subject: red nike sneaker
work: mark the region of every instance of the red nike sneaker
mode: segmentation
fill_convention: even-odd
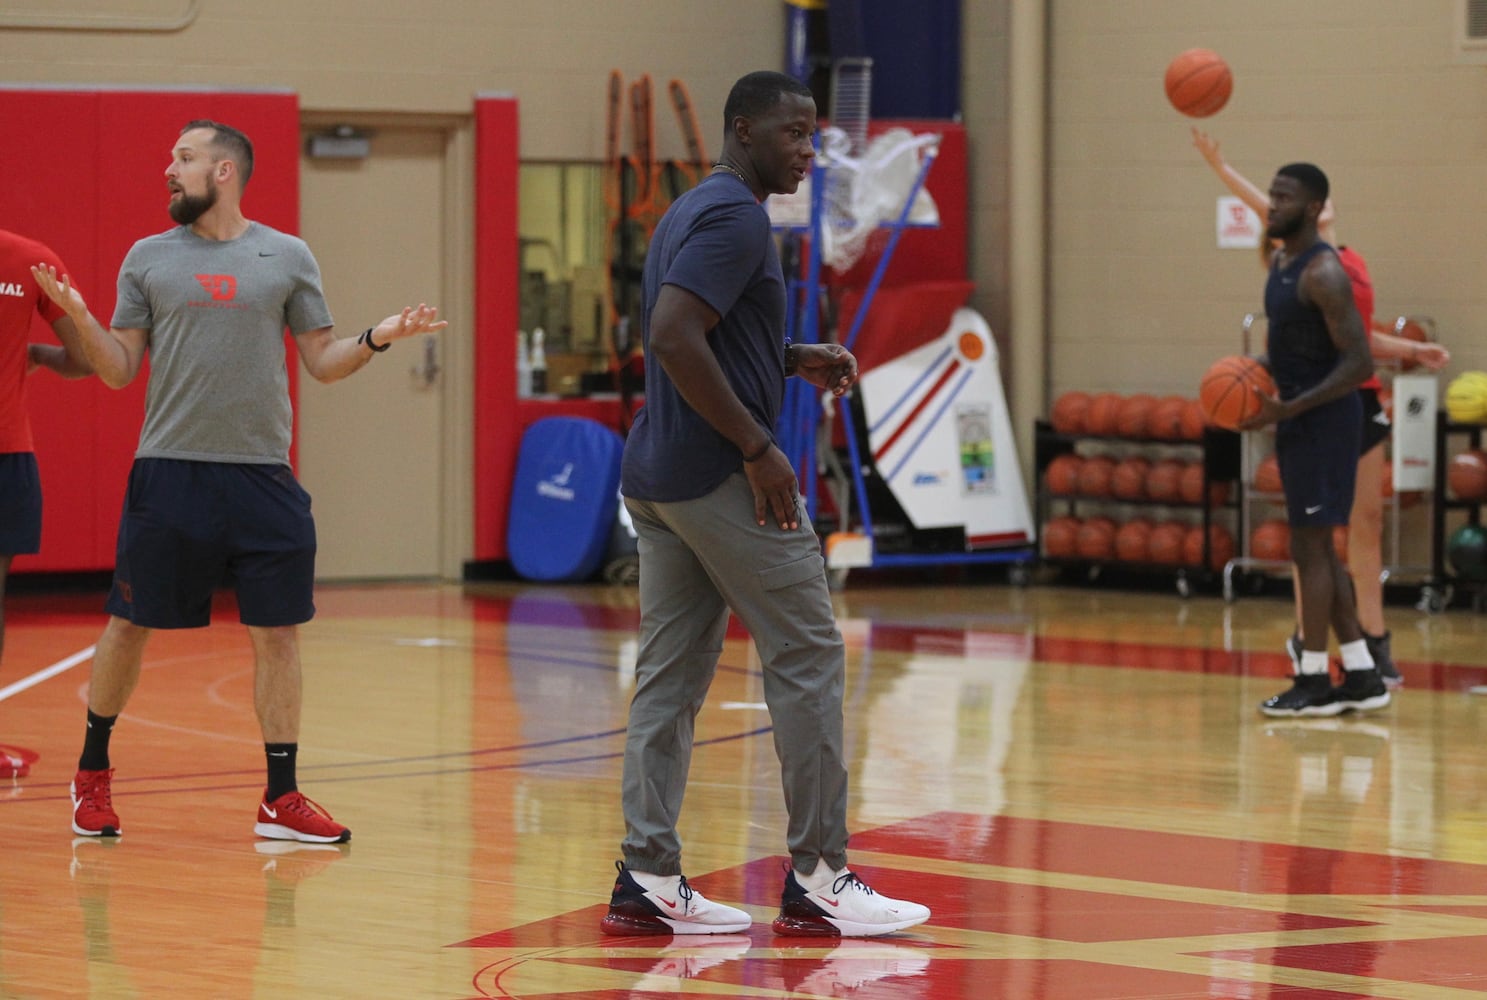
[[[291,840],[312,843],[347,843],[351,838],[350,830],[335,821],[326,810],[296,790],[279,797],[271,803],[266,800],[260,803],[253,832],[260,837],[277,840]]]
[[[120,820],[111,803],[111,780],[114,769],[103,770],[80,770],[75,774],[70,791],[73,808],[72,829],[77,835],[93,837],[117,837],[122,835]]]

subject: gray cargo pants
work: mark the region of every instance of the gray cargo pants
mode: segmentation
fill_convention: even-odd
[[[836,625],[817,536],[802,508],[800,529],[783,532],[770,514],[763,527],[755,523],[752,492],[745,474],[736,473],[714,492],[694,501],[663,503],[625,499],[639,537],[641,621],[635,691],[630,708],[621,799],[628,833],[621,846],[626,867],[662,875],[682,874],[681,846],[676,827],[686,786],[694,738],[694,726],[721,656],[730,607],[753,637],[762,664],[764,695],[771,717],[788,818],[787,843],[794,868],[805,875],[823,858],[833,871],[846,866],[847,773],[843,757],[844,642]]]

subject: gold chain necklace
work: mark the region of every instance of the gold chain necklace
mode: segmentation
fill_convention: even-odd
[[[752,190],[752,185],[742,173],[731,165],[722,161],[718,161],[711,164],[714,169],[721,168],[728,171],[742,181],[748,187]]]

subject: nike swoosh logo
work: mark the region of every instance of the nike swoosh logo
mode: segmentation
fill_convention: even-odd
[[[289,756],[288,752],[270,752],[267,756],[278,758],[286,758]]]
[[[677,903],[673,901],[665,899],[664,897],[656,896],[657,899],[671,909],[677,909]]]
[[[823,897],[818,900],[834,907],[840,907],[840,901],[836,900],[828,899]]]
[[[263,252],[258,252],[258,256],[263,257],[268,257],[277,256],[277,253]]]
[[[270,819],[277,820],[277,811],[265,804],[262,807],[264,814]]]
[[[1318,505],[1313,507],[1305,507],[1305,514],[1310,515],[1320,511],[1322,509],[1322,505]]]
[[[1388,426],[1390,425],[1390,418],[1382,411],[1373,416],[1373,421],[1381,425]]]

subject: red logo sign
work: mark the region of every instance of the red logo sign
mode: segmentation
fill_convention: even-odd
[[[235,298],[236,288],[236,279],[230,275],[198,274],[194,275],[213,300],[222,301],[229,301]]]

